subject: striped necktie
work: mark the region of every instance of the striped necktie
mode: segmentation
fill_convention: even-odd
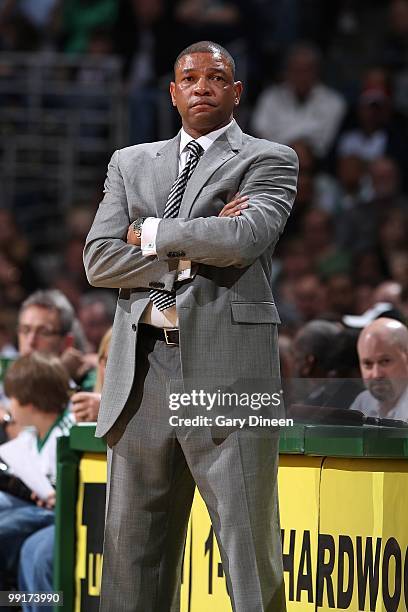
[[[193,140],[187,144],[186,148],[189,152],[188,160],[185,166],[178,176],[176,180],[173,184],[168,197],[164,211],[163,218],[174,218],[178,216],[181,203],[187,184],[197,165],[201,156],[204,151],[200,144],[197,141]],[[149,296],[154,305],[161,311],[176,305],[176,290],[170,291],[156,290],[150,290]]]

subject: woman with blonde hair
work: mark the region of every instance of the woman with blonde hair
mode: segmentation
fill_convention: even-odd
[[[111,341],[112,327],[105,334],[102,339],[98,351],[98,356],[96,380],[93,392],[84,392],[80,391],[74,394],[71,399],[72,405],[72,411],[77,422],[96,422],[99,410],[102,389],[110,342]]]

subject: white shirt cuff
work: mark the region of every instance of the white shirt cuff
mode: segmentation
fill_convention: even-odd
[[[180,281],[188,279],[192,277],[191,272],[191,261],[189,260],[179,260],[178,266],[177,271],[178,269],[177,280]]]
[[[157,255],[156,248],[156,240],[158,224],[160,223],[161,219],[157,218],[149,218],[151,217],[145,219],[142,226],[141,237],[141,247],[142,255],[145,256]]]

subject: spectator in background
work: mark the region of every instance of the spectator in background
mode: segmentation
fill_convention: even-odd
[[[18,343],[19,353],[24,356],[36,351],[52,354],[59,356],[67,349],[73,346],[73,338],[72,329],[74,318],[74,310],[63,294],[55,290],[41,290],[35,292],[24,301],[20,309],[18,321]]]
[[[71,305],[63,294],[56,290],[40,290],[35,292],[24,301],[20,309],[18,320],[18,348],[20,355],[25,356],[37,351],[43,353],[59,356],[71,379],[85,389],[89,389],[87,378],[91,376],[94,363],[88,356],[74,347],[75,314]],[[5,405],[0,405],[0,420],[3,420],[8,411]],[[6,432],[12,424],[4,423]]]
[[[355,291],[355,287],[351,275],[345,272],[333,273],[328,277],[326,282],[327,300],[327,304],[328,312],[330,313],[340,320],[342,315],[356,312]]]
[[[108,357],[112,333],[112,327],[107,330],[107,331],[103,337],[99,346],[98,353],[98,361],[96,381],[94,391],[101,394],[104,382],[106,366]]]
[[[357,155],[351,154],[339,156],[336,165],[336,179],[332,180],[331,184],[327,186],[325,191],[319,199],[319,205],[329,212],[334,214],[337,220],[341,220],[343,214],[350,210],[352,210],[362,202],[367,200],[370,194],[366,163]]]
[[[55,528],[53,524],[36,532],[25,540],[20,553],[18,587],[21,591],[34,592],[53,591],[53,569]],[[100,400],[100,394],[102,389],[106,364],[108,356],[112,330],[110,328],[101,341],[98,353],[98,366],[97,381],[95,387],[95,396],[99,396],[98,411]],[[77,419],[79,413],[86,413],[81,415],[81,420],[90,421],[96,420],[97,413],[93,413],[93,418],[89,418],[96,405],[92,405],[92,401],[86,402],[82,396],[91,394],[76,393],[72,398],[73,411]],[[23,605],[24,612],[43,612],[45,608],[32,605]]]
[[[367,416],[386,418],[408,421],[408,329],[404,324],[396,320],[384,317],[377,319],[365,327],[360,334],[357,345],[361,372],[362,377],[367,389],[357,396],[351,407],[362,412]]]
[[[328,372],[327,361],[330,349],[337,340],[340,334],[341,327],[335,323],[319,319],[309,322],[302,326],[296,334],[292,344],[292,348],[294,356],[295,371],[295,375],[300,378],[325,378]]]
[[[333,367],[333,360],[329,359],[333,349],[341,335],[342,328],[338,324],[323,320],[315,320],[307,323],[299,329],[294,338],[292,345],[296,380],[291,384],[292,400],[296,405],[306,407],[348,407],[339,404],[338,397],[335,404],[333,397],[338,395],[338,382],[329,376]]]
[[[378,247],[386,263],[390,262],[394,253],[405,250],[407,246],[408,226],[408,213],[399,209],[395,210],[386,207],[382,214],[379,215],[379,220],[377,233]]]
[[[101,340],[98,352],[98,359],[96,380],[93,392],[80,391],[75,393],[71,398],[72,406],[72,411],[77,422],[96,422],[99,410],[101,398],[101,394],[104,380],[104,376],[112,332],[112,328],[109,328]]]
[[[65,296],[57,290],[41,290],[34,293],[25,300],[20,309],[18,325],[18,347],[21,355],[31,354],[34,350],[59,356],[72,379],[81,386],[88,387],[87,378],[94,366],[94,361],[81,351],[74,347],[75,340],[74,335],[75,315],[73,308]]]
[[[83,267],[82,257],[84,241],[82,236],[73,236],[69,237],[64,245],[62,251],[62,263],[57,276],[61,276],[70,281],[76,286],[81,293],[89,290],[89,286],[87,282]]]
[[[277,250],[278,258],[276,270],[278,270],[275,280],[275,298],[278,305],[279,312],[283,312],[282,319],[285,323],[297,318],[293,303],[293,293],[295,281],[312,272],[312,263],[305,250],[303,243],[301,239],[292,238],[288,240],[282,240],[283,244],[279,246]]]
[[[102,290],[95,290],[82,295],[79,305],[78,313],[78,317],[87,340],[90,352],[96,352],[105,334],[112,324],[116,306],[116,298],[113,292]]]
[[[347,400],[343,397],[342,407],[349,407],[352,400],[358,393],[356,389],[360,391],[362,387],[360,373],[358,354],[357,350],[358,330],[345,328],[342,325],[340,334],[336,337],[336,341],[329,349],[327,359],[328,376],[332,378],[343,379],[348,379],[348,385],[352,384],[350,379],[354,379],[354,386],[348,387]],[[355,395],[352,399],[349,395],[350,391]]]
[[[378,249],[373,248],[371,249],[363,249],[353,254],[352,259],[352,268],[354,280],[357,285],[365,285],[374,288],[388,277],[388,269],[387,265]]]
[[[355,303],[355,309],[356,313],[360,314],[366,311],[375,303],[373,298],[374,292],[374,288],[366,283],[357,284],[355,283],[355,289],[354,293]],[[354,281],[355,281],[355,275],[353,275]]]
[[[293,288],[293,295],[294,305],[296,310],[298,322],[306,322],[317,318],[327,310],[326,288],[316,273],[310,273],[302,276],[295,281]]]
[[[371,183],[366,185],[366,189],[363,197],[355,201],[354,206],[338,217],[337,222],[337,239],[340,245],[347,249],[355,252],[376,247],[378,240],[378,234],[385,220],[385,214],[391,218],[400,216],[408,210],[408,202],[402,191],[399,168],[394,160],[388,157],[380,157],[368,164],[367,178]]]
[[[69,398],[69,381],[65,370],[57,358],[31,352],[20,358],[9,367],[5,380],[5,391],[10,399],[13,418],[20,427],[25,428],[14,442],[27,450],[21,454],[21,462],[30,461],[30,457],[35,458],[34,470],[40,469],[43,475],[48,478],[51,485],[55,487],[56,477],[56,441],[59,436],[67,435],[73,422],[67,409]],[[0,590],[4,590],[11,585],[16,584],[16,574],[21,546],[26,538],[36,531],[54,523],[55,493],[51,494],[47,500],[39,500],[39,506],[4,492],[0,492]]]
[[[336,323],[322,320],[314,320],[301,327],[294,338],[292,346],[295,364],[295,373],[301,380],[296,381],[297,390],[294,400],[304,406],[339,408],[347,409],[361,389],[361,385],[353,379],[358,375],[358,361],[356,347],[356,334]]]
[[[341,156],[346,155],[356,155],[368,163],[385,156],[392,158],[397,164],[404,179],[407,167],[407,127],[405,119],[395,112],[390,87],[388,74],[380,68],[374,68],[367,71],[362,80],[362,85],[356,112],[356,124],[342,133],[339,138],[337,148],[337,154]]]
[[[302,138],[308,142],[317,156],[321,158],[327,154],[332,144],[345,112],[345,102],[340,94],[329,88],[320,81],[320,70],[321,58],[319,52],[313,46],[306,44],[301,44],[294,47],[289,53],[286,63],[285,77],[282,84],[272,86],[266,89],[260,96],[253,113],[252,130],[256,136],[286,144]]]
[[[299,170],[297,190],[294,206],[296,207],[296,214],[289,218],[285,230],[285,235],[283,244],[295,235],[299,234],[302,221],[307,212],[314,206],[318,198],[317,187],[318,178],[317,175],[317,160],[309,144],[303,140],[296,140],[289,145],[296,151],[299,161]]]
[[[335,273],[340,273],[348,272],[351,263],[349,253],[338,248],[335,242],[334,221],[333,216],[323,210],[314,207],[307,211],[302,219],[301,228],[301,235],[304,248],[313,264],[315,271],[327,277]]]
[[[0,208],[0,304],[7,306],[14,307],[20,304],[23,299],[32,291],[41,286],[39,278],[32,264],[32,255],[28,241],[21,231],[12,212],[8,209]]]

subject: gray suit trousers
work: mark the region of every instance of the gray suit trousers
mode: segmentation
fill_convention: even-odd
[[[237,612],[285,612],[285,605],[277,488],[278,437],[276,432],[261,435],[249,430],[233,431],[223,439],[214,439],[211,428],[203,428],[200,434],[187,427],[172,428],[169,423],[168,382],[182,379],[179,347],[139,335],[136,362],[136,372],[131,394],[121,415],[107,435],[108,449],[108,477],[104,555],[100,612],[178,612],[183,549],[194,490],[196,483],[207,506],[220,550],[233,610]]]

